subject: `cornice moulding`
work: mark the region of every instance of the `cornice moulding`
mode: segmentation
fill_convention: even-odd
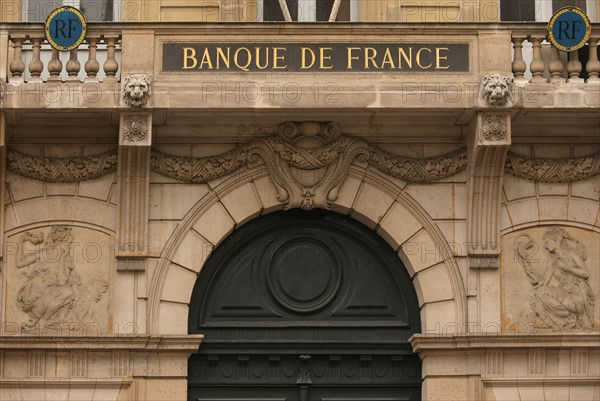
[[[597,348],[600,347],[600,337],[598,333],[568,334],[559,333],[555,334],[496,334],[448,335],[441,335],[415,334],[409,340],[415,352],[432,351],[454,351],[487,350],[494,348],[519,349],[522,348],[536,348],[593,347]]]
[[[179,336],[136,335],[112,337],[98,337],[92,336],[88,337],[54,336],[49,337],[39,336],[0,336],[0,350],[43,349],[48,350],[71,349],[118,350],[124,350],[145,351],[149,350],[164,351],[189,351],[196,352],[204,336],[200,334],[193,335]]]

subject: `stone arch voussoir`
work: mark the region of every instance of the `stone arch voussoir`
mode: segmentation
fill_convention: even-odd
[[[398,253],[412,277],[419,300],[423,330],[453,333],[463,331],[465,297],[458,267],[446,240],[425,211],[409,196],[402,194],[401,183],[394,183],[362,167],[353,166],[340,189],[337,200],[330,203],[331,209],[337,212],[347,214],[377,231]],[[193,207],[184,218],[166,246],[153,277],[149,297],[149,328],[152,333],[171,334],[187,334],[188,305],[196,278],[213,247],[217,245],[238,226],[260,215],[283,209],[285,205],[277,199],[277,192],[270,182],[266,168],[260,167],[233,176],[223,181]]]

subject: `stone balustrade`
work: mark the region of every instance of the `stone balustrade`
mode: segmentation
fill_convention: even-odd
[[[6,86],[3,108],[30,108],[33,100],[38,108],[51,103],[53,107],[72,107],[72,101],[63,104],[43,97],[38,100],[34,95],[46,86],[55,91],[61,88],[70,88],[82,95],[77,107],[109,108],[122,106],[118,97],[120,77],[141,73],[147,75],[158,94],[146,107],[167,108],[179,103],[192,108],[221,107],[224,102],[236,107],[243,103],[250,107],[287,107],[290,103],[286,91],[292,84],[303,100],[294,102],[294,108],[314,107],[316,82],[326,88],[334,87],[335,97],[352,99],[351,105],[368,107],[373,104],[373,96],[377,96],[380,102],[397,107],[435,108],[478,107],[478,91],[482,77],[491,72],[513,77],[518,84],[535,83],[551,85],[536,85],[538,94],[545,97],[543,102],[527,103],[528,107],[536,107],[556,101],[564,103],[564,107],[580,107],[579,103],[573,103],[561,96],[561,90],[553,84],[586,85],[600,82],[600,62],[598,58],[598,43],[600,39],[600,24],[592,23],[592,34],[587,44],[577,52],[567,53],[554,49],[546,39],[546,23],[387,24],[383,32],[378,23],[302,24],[280,24],[275,31],[273,25],[256,23],[214,24],[206,23],[186,24],[150,22],[89,24],[85,41],[78,49],[69,52],[53,50],[45,39],[43,25],[38,23],[0,24],[0,82],[11,84]],[[338,69],[315,76],[310,70],[289,71],[285,74],[258,74],[254,71],[213,69],[208,61],[205,70],[187,67],[180,72],[164,65],[165,59],[175,59],[163,50],[166,43],[193,43],[319,43],[325,33],[340,43],[420,44],[459,45],[468,47],[469,55],[465,58],[464,73],[459,74],[442,68],[419,72],[417,67],[429,64],[417,61],[409,68],[396,67],[388,71],[377,65],[384,59],[374,60],[359,80],[348,81],[344,62]],[[100,101],[90,101],[83,84],[78,88],[68,83],[99,83],[103,84],[96,89],[105,94]],[[243,77],[249,83],[233,95],[226,94],[237,84],[231,81]],[[253,100],[246,92],[250,86],[263,92]],[[395,76],[393,87],[383,83],[381,76]],[[440,102],[428,102],[431,91],[439,94]],[[517,96],[513,100],[514,105],[521,104],[524,99]],[[194,86],[202,97],[189,94]],[[26,96],[14,96],[18,89]],[[199,66],[206,63],[196,60]]]
[[[600,83],[600,62],[598,58],[598,43],[600,39],[600,30],[594,28],[586,46],[576,51],[567,53],[557,49],[546,40],[547,33],[545,25],[536,24],[531,26],[515,28],[512,32],[513,58],[512,69],[515,80],[519,83],[531,82],[536,83],[550,82],[555,83],[565,82],[570,83]]]
[[[9,31],[8,36],[12,50],[12,57],[8,67],[8,82],[82,82],[115,81],[119,80],[119,69],[121,34],[117,30],[100,28],[89,29],[83,44],[78,48],[68,52],[52,49],[45,38],[42,26],[21,25]]]

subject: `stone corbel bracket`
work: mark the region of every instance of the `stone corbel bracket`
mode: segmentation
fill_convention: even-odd
[[[469,190],[468,229],[469,259],[471,268],[497,268],[500,253],[499,214],[501,198],[502,180],[507,155],[511,142],[511,118],[510,111],[491,110],[478,112],[472,127],[468,145],[469,169],[468,186]]]
[[[149,189],[149,171],[151,148],[152,114],[148,112],[122,112],[120,119],[119,146],[117,167],[118,199],[117,248],[117,269],[127,271],[144,270],[148,249],[148,211]]]

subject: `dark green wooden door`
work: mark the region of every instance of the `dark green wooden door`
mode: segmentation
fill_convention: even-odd
[[[241,227],[216,248],[201,272],[195,286],[190,306],[189,333],[204,333],[205,337],[198,353],[189,359],[188,400],[273,401],[277,400],[372,401],[420,400],[421,367],[419,358],[411,351],[408,340],[411,334],[420,331],[419,308],[412,282],[396,253],[370,229],[347,217],[323,211],[290,211],[264,216]]]

